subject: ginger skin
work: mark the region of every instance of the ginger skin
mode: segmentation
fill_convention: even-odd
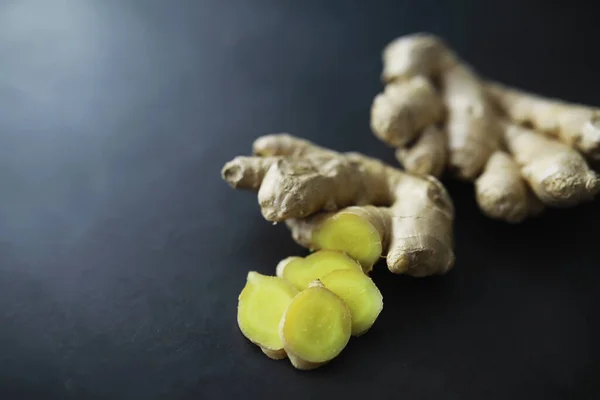
[[[401,147],[413,140],[422,129],[440,120],[442,116],[442,104],[432,84],[426,79],[418,76],[404,82],[393,83],[386,86],[385,91],[375,97],[371,110],[371,127],[373,132],[383,141],[394,147]]]
[[[446,144],[442,143],[442,139],[425,130],[413,137],[414,146],[397,146],[384,136],[376,134],[380,139],[397,148],[397,158],[409,172],[421,175],[431,174],[439,177],[446,163],[458,178],[475,183],[476,198],[480,208],[488,216],[510,222],[517,222],[539,213],[544,205],[551,207],[567,207],[591,200],[600,190],[597,176],[589,167],[581,154],[593,160],[600,160],[600,109],[540,97],[493,83],[486,83],[439,39],[432,35],[416,34],[396,39],[386,47],[383,53],[383,79],[389,85],[397,85],[418,77],[436,83],[447,116],[443,122]],[[445,154],[439,154],[439,147],[447,147],[448,161],[444,160]],[[538,131],[529,130],[516,124],[530,125]],[[414,162],[412,151],[424,161]],[[387,115],[392,115],[399,110],[390,109]]]
[[[545,204],[557,207],[565,207],[574,205],[584,201],[591,200],[600,189],[600,181],[596,173],[589,168],[582,155],[567,145],[540,135],[528,129],[510,123],[505,125],[504,133],[505,141],[516,162],[521,167],[521,173],[539,199]]]
[[[440,38],[429,34],[421,33],[418,33],[397,38],[387,45],[383,52],[383,64],[382,81],[387,82],[410,79],[415,76],[422,76],[426,77],[439,76],[442,71],[455,65],[457,61],[454,55],[447,52],[447,47]]]
[[[533,194],[522,177],[519,167],[510,155],[497,150],[489,159],[482,174],[475,180],[475,188],[477,201],[483,213],[491,218],[504,220],[510,223],[520,222],[529,216],[538,214],[544,206]]]
[[[341,298],[326,288],[319,281],[315,281],[305,290],[296,295],[286,308],[279,326],[279,334],[285,350],[293,366],[298,369],[307,370],[316,368],[330,361],[339,355],[349,341],[352,330],[351,313],[347,306]]]
[[[472,180],[480,173],[489,157],[499,146],[499,132],[493,107],[488,101],[484,89],[475,73],[465,64],[438,38],[432,35],[414,34],[397,39],[387,46],[384,52],[384,80],[389,85],[419,76],[430,81],[439,81],[442,101],[447,113],[446,124],[447,141],[449,158],[448,163],[459,179]],[[400,147],[380,136],[376,135],[394,147]],[[425,171],[430,174],[438,171]]]
[[[404,167],[408,171],[414,174],[423,176],[430,175],[437,177],[441,176],[447,162],[447,150],[446,135],[434,125],[430,125],[423,130],[420,136],[412,146],[403,147],[397,149],[395,154],[396,158]]]
[[[433,177],[420,178],[386,165],[379,161],[356,153],[339,153],[316,146],[309,142],[283,134],[260,137],[254,144],[255,157],[239,157],[226,164],[222,172],[223,178],[233,187],[257,190],[263,216],[270,221],[286,221],[298,243],[311,249],[318,249],[333,243],[331,250],[343,251],[362,262],[368,271],[379,256],[386,256],[388,267],[392,272],[419,276],[446,273],[454,264],[452,229],[454,211],[452,203],[444,187]],[[354,214],[355,237],[370,238],[366,250],[353,248],[357,242],[345,238],[348,219],[339,216]],[[381,250],[378,256],[370,246]],[[248,176],[260,181],[249,181]],[[341,209],[355,205],[347,211]]]
[[[537,130],[557,139],[579,151],[587,157],[593,160],[600,160],[600,108],[567,103],[559,100],[545,98],[501,85],[497,83],[487,83],[486,88],[488,94],[499,106],[512,121],[521,124],[530,124]]]

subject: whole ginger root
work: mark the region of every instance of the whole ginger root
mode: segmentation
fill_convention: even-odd
[[[310,249],[325,249],[342,251],[361,263],[365,271],[369,271],[381,256],[385,257],[390,272],[420,277],[445,273],[452,268],[454,261],[452,225],[454,216],[453,205],[444,187],[435,178],[415,176],[358,153],[338,153],[286,134],[261,136],[253,144],[253,157],[237,157],[223,167],[222,176],[232,187],[257,191],[259,204],[264,218],[273,222],[286,222],[295,240],[301,245]]]
[[[387,87],[413,87],[414,79],[425,80],[436,89],[444,111],[441,118],[437,101],[429,94],[427,98],[433,112],[421,111],[419,117],[421,132],[390,131],[385,135],[373,128],[374,134],[383,141],[396,149],[396,157],[406,170],[414,174],[440,176],[446,168],[457,178],[475,183],[476,198],[480,208],[488,216],[510,222],[519,222],[530,216],[537,215],[545,207],[569,207],[592,199],[600,190],[600,178],[588,165],[586,159],[600,160],[600,109],[548,99],[529,94],[494,83],[486,83],[440,39],[429,34],[412,34],[393,40],[383,51],[383,79]],[[382,111],[379,94],[373,102],[371,115],[378,118],[376,126],[399,126],[399,116],[420,111],[413,107],[408,111],[402,109],[422,99],[422,95],[415,91],[403,90],[416,98],[394,103],[395,107]]]

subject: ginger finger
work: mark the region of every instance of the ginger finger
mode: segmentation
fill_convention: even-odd
[[[383,298],[378,288],[368,276],[360,272],[348,269],[332,271],[320,279],[323,285],[328,289],[337,295],[345,302],[349,309],[352,317],[352,336],[359,336],[367,332],[371,327],[383,309]]]
[[[289,157],[300,158],[307,155],[313,157],[318,156],[335,157],[337,153],[315,145],[308,141],[294,137],[288,134],[283,133],[262,136],[253,142],[253,152],[256,157],[239,156],[226,163],[221,172],[221,176],[231,187],[235,188],[251,190],[258,190],[268,170],[276,161],[281,160],[284,156]]]
[[[295,368],[303,370],[313,369],[326,363],[338,356],[347,344],[350,338],[352,329],[350,312],[347,306],[341,298],[323,286],[321,282],[317,281],[307,289],[296,295],[286,308],[280,323],[279,332],[280,338],[288,357]]]
[[[390,242],[387,250],[386,261],[391,272],[398,274],[402,273],[417,277],[422,277],[434,274],[443,274],[450,270],[454,264],[452,225],[454,210],[450,199],[445,189],[437,179],[429,176],[418,181],[414,176],[411,180],[405,179],[396,187],[398,200],[387,210],[391,219],[391,225]]]
[[[324,209],[334,210],[355,203],[369,203],[371,197],[383,194],[367,192],[359,171],[344,158],[337,155],[330,159],[312,156],[300,159],[294,158],[270,157],[266,158],[256,157],[237,157],[225,165],[222,171],[222,177],[234,188],[258,190],[258,198],[263,216],[269,221],[278,222],[286,219],[306,216]]]
[[[456,58],[448,49],[441,39],[433,35],[422,33],[418,33],[397,38],[386,46],[383,52],[383,67],[382,80],[387,83],[394,81],[408,79],[416,76],[435,77],[439,76],[440,72],[453,66],[456,62]]]
[[[449,152],[449,164],[456,172],[459,178],[470,181],[476,178],[493,152],[499,148],[500,133],[496,115],[486,98],[479,79],[469,68],[459,63],[454,67],[443,72],[441,76],[442,96],[448,114],[446,124]]]
[[[277,269],[277,276],[285,280],[299,290],[303,290],[307,289],[310,283],[338,269],[350,269],[363,273],[362,267],[355,261],[343,253],[337,251],[325,250],[320,250],[304,258],[296,257],[288,257],[278,264]]]
[[[398,38],[384,49],[384,77],[386,81],[398,82],[417,76],[423,76],[432,81],[439,81],[442,101],[446,110],[446,128],[449,164],[459,178],[470,181],[476,178],[483,168],[490,155],[499,147],[500,131],[494,109],[486,97],[483,86],[478,76],[465,64],[438,38],[432,35],[417,34]]]
[[[281,278],[266,276],[253,271],[248,273],[246,285],[239,296],[237,316],[238,325],[244,336],[259,347],[269,357],[273,359],[281,359],[286,357],[282,342],[279,335],[279,325],[285,310],[294,297],[299,292],[291,285]]]
[[[233,188],[245,189],[257,191],[259,188],[268,170],[274,162],[279,159],[276,157],[264,157],[266,158],[238,156],[226,163],[221,172],[223,179]]]
[[[334,210],[355,204],[389,203],[389,191],[381,168],[374,173],[363,166],[363,162],[354,158],[350,154],[343,154],[323,149],[317,146],[306,148],[308,142],[285,135],[267,135],[257,140],[254,146],[255,150],[266,144],[273,146],[259,149],[261,153],[275,154],[296,143],[302,148],[303,157],[251,157],[237,158],[227,163],[222,170],[222,176],[231,186],[243,189],[258,190],[258,198],[262,214],[267,220],[276,222],[291,218],[298,218],[313,214],[322,210]]]
[[[376,96],[373,102],[371,110],[371,128],[375,135],[384,142],[394,147],[400,147],[405,145],[416,137],[423,128],[438,121],[442,116],[442,104],[434,88],[427,79],[418,76],[406,81],[388,84],[385,88],[384,92]]]
[[[538,198],[545,204],[558,207],[570,206],[591,200],[600,189],[600,181],[596,173],[589,168],[584,158],[576,150],[565,144],[511,123],[505,123],[504,136],[507,146],[521,170],[522,174]]]
[[[315,144],[311,142],[286,133],[280,133],[278,134],[271,134],[262,136],[256,139],[253,144],[253,154],[262,157],[283,156],[296,158],[300,158],[308,156],[316,156],[335,157],[338,153]]]
[[[538,130],[575,148],[591,159],[600,160],[600,108],[590,107],[577,104],[573,104],[554,99],[549,99],[495,83],[488,83],[486,87],[487,92],[490,96],[508,116],[513,121],[520,124],[530,124]]]
[[[520,222],[529,216],[539,213],[543,207],[541,203],[533,194],[522,177],[518,165],[509,155],[498,150],[490,157],[482,174],[475,182],[476,199],[482,212],[490,218],[499,219],[512,223]]]
[[[426,127],[417,140],[412,146],[404,148],[398,148],[395,154],[397,159],[404,167],[409,172],[418,175],[431,175],[439,178],[442,173],[447,161],[446,137],[445,133],[433,125]]]

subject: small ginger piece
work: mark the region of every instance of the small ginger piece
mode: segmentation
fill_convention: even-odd
[[[557,207],[567,207],[591,200],[600,189],[600,180],[597,174],[590,169],[582,155],[566,144],[549,138],[530,130],[511,123],[506,123],[504,127],[504,138],[510,152],[521,169],[521,173],[539,199],[545,204]]]
[[[437,177],[441,176],[447,162],[447,142],[445,133],[443,132],[434,125],[427,126],[413,145],[406,147],[397,149],[395,154],[397,159],[408,172],[418,175],[431,175]]]
[[[387,244],[388,233],[391,228],[389,218],[383,217],[385,213],[379,213],[374,206],[355,207],[346,208],[336,213],[321,213],[307,219],[291,219],[286,221],[296,242],[310,249],[325,249],[341,251],[360,263],[365,273],[369,273],[376,262],[380,260],[384,248]]]
[[[288,357],[295,368],[303,370],[314,369],[330,361],[339,355],[349,341],[352,330],[351,314],[348,307],[341,298],[323,286],[320,282],[316,280],[310,287],[296,295],[287,307],[280,322],[279,331],[280,338]]]
[[[443,43],[441,39],[433,35],[425,33],[417,33],[400,37],[394,40],[386,46],[383,52],[383,65],[382,80],[387,83],[394,81],[409,79],[416,76],[439,76],[440,72],[451,67],[457,63],[456,57],[452,53],[447,51],[447,46]]]
[[[417,276],[446,273],[454,264],[452,228],[454,211],[452,203],[444,187],[433,177],[419,177],[391,167],[375,159],[356,153],[337,153],[289,135],[266,135],[256,140],[254,146],[255,157],[238,157],[224,165],[222,176],[233,187],[254,190],[258,187],[258,197],[263,217],[272,222],[285,221],[297,242],[310,249],[322,249],[339,250],[360,261],[365,271],[369,271],[379,257],[386,256],[389,271]],[[258,180],[252,182],[248,177]]]
[[[600,160],[600,108],[568,103],[560,100],[546,98],[514,89],[495,83],[488,83],[486,88],[489,95],[507,115],[513,121],[520,124],[529,124],[539,131],[556,138],[578,150],[586,156],[594,160]]]
[[[429,125],[437,122],[442,116],[442,104],[432,84],[426,79],[418,76],[406,81],[391,83],[386,86],[384,92],[377,95],[374,100],[371,110],[371,127],[374,134],[387,144],[396,147],[404,146],[415,138],[419,132]]]
[[[498,150],[489,159],[483,172],[475,182],[476,199],[482,212],[491,218],[504,220],[511,223],[521,222],[527,217],[539,213],[543,207],[541,203],[533,194],[522,177],[520,169],[511,156]]]
[[[237,319],[239,328],[245,337],[258,346],[269,357],[273,359],[281,359],[287,357],[279,333],[279,326],[285,310],[294,297],[298,292],[293,286],[281,278],[262,275],[251,270],[247,277],[247,282],[238,299]]]
[[[310,283],[338,269],[353,270],[364,274],[361,266],[355,261],[343,253],[337,251],[325,250],[320,250],[304,258],[298,257],[289,257],[281,261],[277,267],[277,276],[287,281],[299,290],[303,290],[307,289]]]
[[[352,317],[352,335],[359,336],[367,332],[375,322],[383,308],[383,298],[381,293],[372,280],[366,275],[357,271],[348,269],[334,271],[321,278],[322,284],[328,289],[337,295],[345,302],[349,309]]]

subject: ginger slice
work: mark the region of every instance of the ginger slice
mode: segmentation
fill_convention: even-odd
[[[310,255],[305,258],[295,257],[289,257],[281,261],[277,267],[277,276],[284,279],[299,290],[304,290],[308,288],[310,283],[324,276],[333,271],[340,269],[350,269],[362,273],[362,267],[355,261],[343,253],[337,251],[321,250]]]
[[[251,271],[247,277],[247,282],[239,297],[237,317],[239,327],[245,337],[258,346],[269,357],[273,359],[281,359],[287,357],[278,333],[280,322],[286,308],[298,291],[282,278],[267,276]]]
[[[313,369],[324,364],[338,356],[348,343],[351,335],[352,327],[350,310],[341,298],[323,286],[320,282],[316,281],[307,289],[295,296],[286,309],[280,324],[279,334],[285,350],[293,366],[298,369],[305,370]]]
[[[357,212],[360,208],[352,208],[352,207],[333,215],[329,218],[325,219],[321,225],[312,233],[312,244],[317,248],[335,250],[344,252],[361,264],[365,273],[370,272],[374,264],[380,259],[383,249],[382,238],[374,222]]]
[[[371,327],[383,309],[383,298],[381,293],[372,280],[366,275],[353,270],[336,270],[324,276],[321,280],[322,284],[328,289],[337,295],[345,302],[349,309],[352,317],[352,335],[359,336],[367,332]]]

